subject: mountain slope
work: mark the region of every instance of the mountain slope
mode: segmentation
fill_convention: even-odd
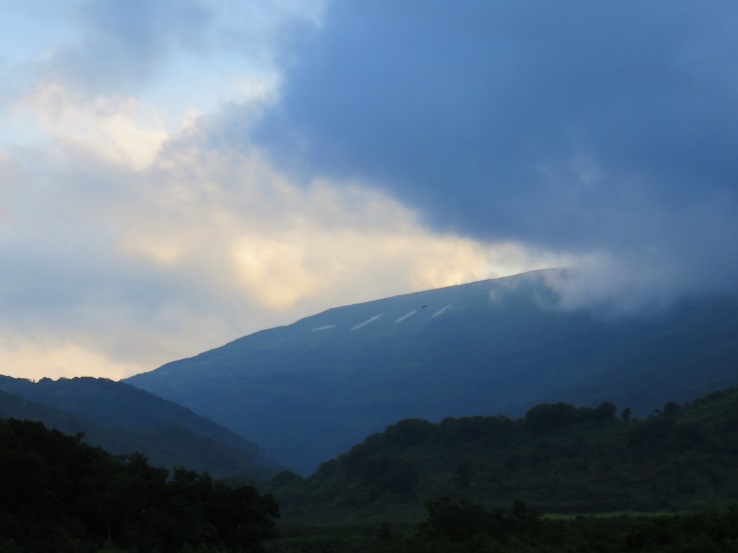
[[[36,383],[26,380],[0,376],[0,416],[39,421],[50,427],[69,434],[83,432],[87,443],[98,446],[114,454],[128,454],[137,451],[145,454],[154,465],[170,468],[183,465],[192,470],[207,471],[218,477],[239,476],[260,480],[268,477],[278,469],[277,465],[264,457],[258,447],[223,427],[176,404],[129,385],[104,379],[84,378],[52,380],[44,379]]]
[[[733,385],[738,377],[738,304],[734,299],[705,297],[676,302],[672,307],[654,314],[607,320],[590,311],[558,309],[556,294],[546,286],[543,272],[422,292],[333,309],[287,326],[256,333],[192,358],[170,363],[156,370],[129,378],[127,382],[189,407],[261,445],[285,465],[305,475],[316,468],[320,462],[337,455],[370,434],[400,419],[417,417],[435,421],[450,416],[506,413],[517,416],[536,403],[560,400],[593,405],[608,399],[642,412],[671,399],[682,401],[717,388]]]

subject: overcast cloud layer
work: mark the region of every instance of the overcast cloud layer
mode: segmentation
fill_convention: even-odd
[[[609,301],[626,310],[685,291],[732,290],[738,280],[738,169],[732,155],[738,140],[737,8],[733,2],[440,2],[241,0],[103,0],[0,2],[0,267],[0,373],[26,377],[92,375],[123,377],[217,346],[229,340],[338,305],[551,266],[575,265],[583,276],[576,281],[555,282],[569,307]]]
[[[334,2],[328,6],[323,23],[291,61],[279,106],[263,122],[260,135],[276,158],[297,170],[366,178],[422,212],[427,223],[440,230],[453,230],[484,240],[516,240],[556,251],[596,256],[599,278],[618,267],[616,278],[628,278],[644,292],[654,284],[672,289],[733,288],[738,280],[738,170],[734,149],[738,143],[738,73],[734,70],[738,52],[738,5],[733,2],[656,1],[594,2],[488,2],[484,1],[403,3],[379,0],[370,2]]]

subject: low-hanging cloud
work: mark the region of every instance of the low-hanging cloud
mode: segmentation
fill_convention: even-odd
[[[599,259],[619,267],[622,280],[636,274],[632,289],[646,290],[667,281],[669,290],[732,290],[738,280],[738,171],[733,150],[738,141],[737,81],[733,65],[738,56],[738,37],[732,25],[738,18],[738,6],[731,2],[585,2],[425,2],[421,5],[380,0],[366,3],[332,2],[321,25],[287,64],[280,104],[263,120],[258,136],[275,158],[299,172],[366,178],[424,214],[427,223],[486,240],[517,240],[546,249]],[[604,271],[583,272],[604,280]],[[609,295],[617,286],[605,286]]]

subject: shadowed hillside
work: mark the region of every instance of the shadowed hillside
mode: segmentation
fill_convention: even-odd
[[[258,447],[222,427],[174,403],[128,385],[103,379],[83,378],[52,380],[44,379],[36,383],[26,380],[0,376],[0,416],[39,421],[50,427],[70,434],[83,433],[85,442],[102,447],[113,454],[129,454],[137,451],[146,454],[154,465],[170,468],[182,465],[195,470],[206,471],[218,477],[235,476],[256,480],[267,478],[278,470],[278,465],[264,457]]]

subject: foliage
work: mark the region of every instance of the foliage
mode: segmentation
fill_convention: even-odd
[[[0,551],[27,552],[57,552],[136,551],[171,553],[183,551],[255,551],[271,535],[278,512],[277,504],[270,495],[261,495],[251,486],[232,488],[212,479],[207,473],[198,473],[181,468],[172,471],[151,467],[141,453],[118,458],[81,442],[81,435],[70,437],[36,422],[0,419]]]
[[[604,553],[643,552],[656,553],[719,552],[736,551],[738,547],[738,506],[679,516],[600,518],[582,517],[566,520],[551,520],[543,519],[519,500],[509,510],[501,509],[487,510],[480,506],[463,501],[457,502],[445,498],[428,504],[428,516],[410,540],[397,539],[377,551],[432,552],[477,553],[481,551],[490,551],[511,553],[544,551],[548,553],[590,551]]]
[[[601,553],[725,553],[738,551],[738,506],[732,505],[685,514],[549,517],[544,517],[520,501],[514,501],[509,508],[487,508],[464,499],[456,500],[445,497],[427,503],[425,519],[418,524],[380,523],[317,525],[313,524],[287,525],[281,535],[268,548],[275,553],[305,553],[317,551],[324,553],[480,553],[579,553],[595,551]]]
[[[284,516],[295,520],[335,520],[388,515],[419,518],[425,502],[441,496],[467,498],[493,509],[522,497],[535,509],[547,512],[584,513],[624,510],[648,511],[701,509],[717,504],[738,501],[738,474],[734,471],[738,440],[735,430],[738,419],[738,390],[732,389],[681,405],[671,401],[645,419],[618,416],[618,408],[609,401],[592,408],[559,403],[534,406],[519,420],[501,416],[449,418],[435,424],[419,419],[403,420],[353,446],[347,453],[324,464],[306,480],[290,473],[274,479],[266,486],[279,500]]]

